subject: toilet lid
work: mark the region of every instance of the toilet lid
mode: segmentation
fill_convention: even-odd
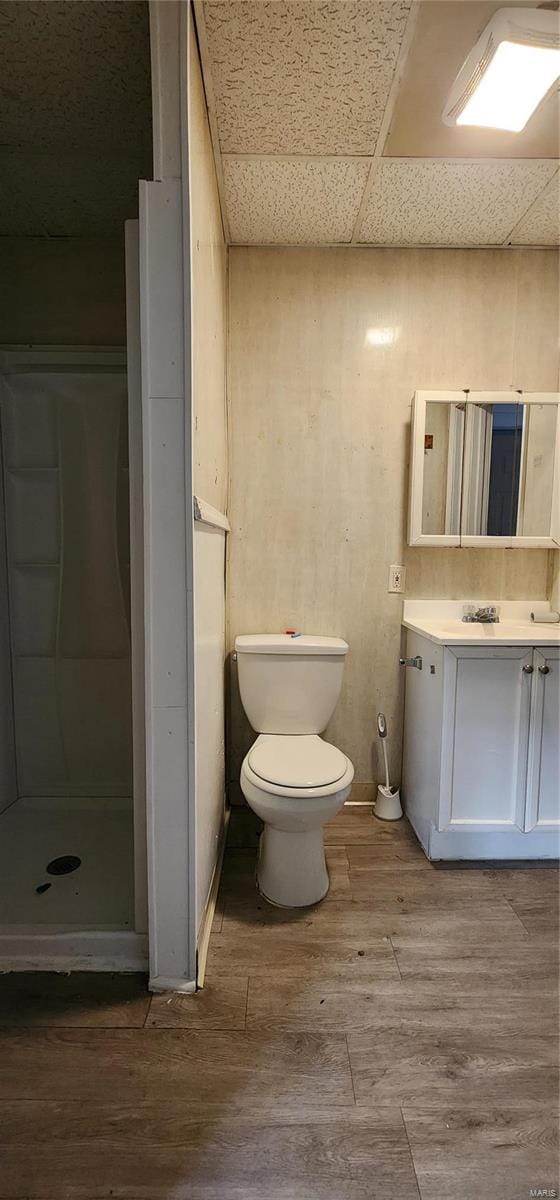
[[[249,753],[248,762],[252,771],[262,779],[270,783],[285,787],[302,788],[320,787],[337,781],[346,773],[348,762],[342,752],[316,735],[306,735],[294,736],[274,736],[258,741]]]

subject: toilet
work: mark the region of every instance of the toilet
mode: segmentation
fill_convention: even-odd
[[[248,804],[264,823],[257,868],[257,881],[261,894],[273,904],[289,907],[309,906],[321,900],[330,887],[323,844],[323,825],[334,817],[349,795],[354,773],[353,765],[341,751],[318,736],[325,729],[338,701],[348,646],[343,639],[299,634],[257,634],[238,636],[235,643],[240,693],[245,713],[258,736],[242,763],[240,785]]]

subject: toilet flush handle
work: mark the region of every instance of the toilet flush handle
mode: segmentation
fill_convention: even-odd
[[[402,666],[410,666],[422,671],[423,662],[422,657],[419,655],[408,659],[400,658],[398,663]]]

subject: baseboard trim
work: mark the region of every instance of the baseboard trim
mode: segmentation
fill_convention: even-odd
[[[557,831],[534,830],[529,832],[516,832],[508,830],[490,832],[459,830],[449,830],[439,831],[432,827],[430,833],[428,857],[431,861],[444,860],[467,860],[494,861],[502,859],[513,860],[554,860],[559,858],[559,835]]]
[[[218,854],[213,874],[204,915],[199,930],[197,958],[197,989],[203,988],[204,983],[208,951],[215,913],[227,838],[227,833],[230,817],[230,808],[225,808]]]

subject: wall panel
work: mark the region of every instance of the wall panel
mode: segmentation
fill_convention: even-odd
[[[224,515],[227,505],[226,337],[227,322],[226,253],[213,155],[194,26],[189,16],[189,139],[190,239],[192,294],[191,330],[192,348],[193,486],[197,497]],[[196,795],[195,808],[196,840],[196,927],[199,935],[218,858],[224,823],[225,770],[224,726],[225,603],[225,531],[196,521],[194,537],[194,623]]]
[[[406,548],[406,518],[411,402],[414,389],[555,389],[557,385],[558,259],[554,251],[233,248],[230,252],[231,545],[229,587],[230,634],[294,628],[348,638],[351,649],[341,700],[327,735],[354,760],[357,781],[368,785],[380,776],[374,716],[382,708],[388,717],[394,770],[399,773],[403,675],[399,667],[401,598],[386,591],[390,563],[406,563],[409,596],[546,597],[548,582],[547,551]],[[231,779],[238,779],[240,763],[250,736],[233,679]]]

